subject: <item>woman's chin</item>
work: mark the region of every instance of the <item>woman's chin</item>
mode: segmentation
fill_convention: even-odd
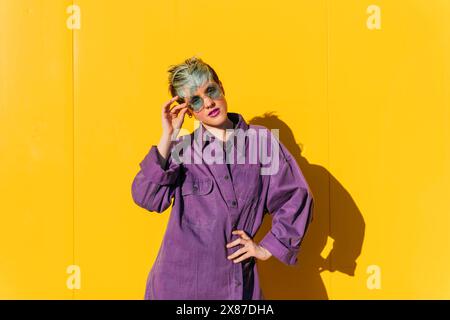
[[[211,126],[218,127],[222,125],[226,122],[227,118],[227,113],[221,110],[221,113],[215,117],[209,117],[208,115],[208,118],[206,122],[206,124]]]

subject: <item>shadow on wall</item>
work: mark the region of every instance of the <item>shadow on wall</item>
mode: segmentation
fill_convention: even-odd
[[[328,270],[332,272],[338,271],[354,277],[356,266],[356,260],[361,252],[365,230],[365,223],[361,213],[350,195],[340,183],[322,166],[311,164],[301,155],[301,146],[297,144],[292,130],[273,113],[265,113],[264,115],[252,118],[248,123],[258,125],[262,125],[270,129],[279,129],[280,140],[295,158],[311,189],[315,201],[313,219],[301,244],[297,266],[288,266],[273,257],[263,262],[257,260],[257,266],[264,298],[268,300],[277,299],[299,300],[304,299],[329,299],[321,272]],[[271,228],[272,216],[266,215],[263,222],[254,239],[258,243]],[[329,237],[333,240],[333,246],[327,257],[321,257]]]

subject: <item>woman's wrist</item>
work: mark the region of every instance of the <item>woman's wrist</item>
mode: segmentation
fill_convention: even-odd
[[[268,250],[262,246],[260,245],[259,245],[262,250],[264,251],[266,259],[270,258],[272,255],[272,253]]]
[[[159,153],[162,158],[160,158],[160,163],[162,168],[165,168],[167,160],[169,156],[171,150],[172,142],[171,136],[165,133],[163,133],[160,138],[160,140],[157,146]]]
[[[170,141],[173,133],[167,132],[163,132],[160,138],[160,141]]]

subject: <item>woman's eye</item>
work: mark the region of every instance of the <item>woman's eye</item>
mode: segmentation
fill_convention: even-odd
[[[199,99],[197,97],[192,99],[191,98],[191,103],[194,104],[198,103]]]
[[[212,87],[208,89],[208,94],[213,97],[217,97],[219,92],[219,91],[216,87]]]

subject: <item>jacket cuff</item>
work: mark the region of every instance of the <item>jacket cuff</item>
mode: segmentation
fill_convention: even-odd
[[[169,154],[166,164],[167,169],[164,170],[161,166],[159,159],[159,152],[156,145],[152,145],[151,149],[145,157],[140,163],[140,166],[144,174],[150,182],[161,185],[166,185],[175,184],[177,177],[177,165],[171,163],[170,159],[171,155]]]
[[[297,255],[299,251],[298,249],[292,249],[288,248],[275,237],[273,233],[270,230],[258,244],[265,248],[275,257],[282,262],[287,265],[295,265],[297,262]]]

